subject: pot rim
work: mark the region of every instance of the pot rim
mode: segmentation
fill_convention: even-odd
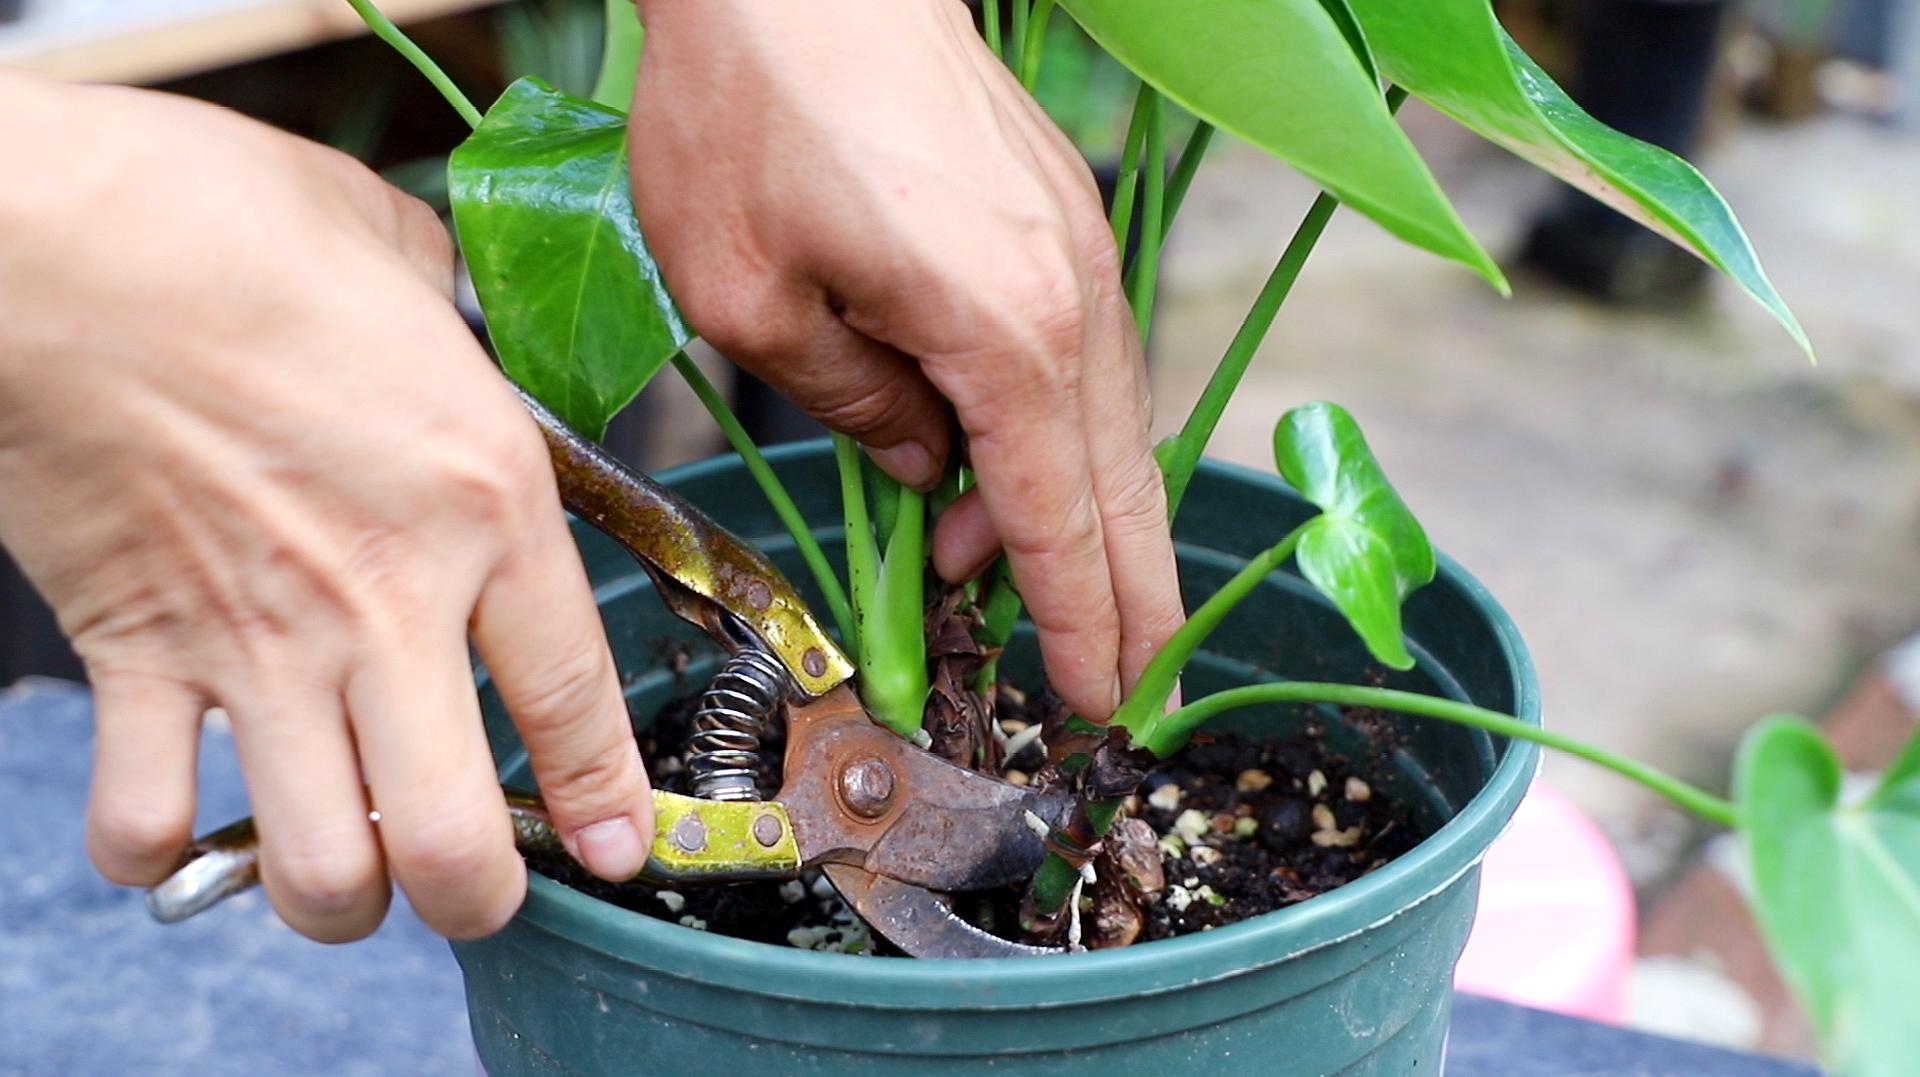
[[[1538,767],[1541,749],[1531,742],[1511,742],[1476,795],[1434,833],[1381,869],[1307,901],[1215,930],[1118,949],[1033,959],[886,959],[824,953],[709,934],[617,907],[530,871],[527,899],[516,918],[555,936],[684,979],[758,995],[819,1000],[830,994],[845,1002],[918,1011],[962,987],[968,1008],[1022,1008],[1080,1004],[1114,996],[1152,994],[1243,974],[1329,946],[1393,918],[1440,892],[1476,866],[1509,820]],[[1485,614],[1514,683],[1515,715],[1538,727],[1541,711],[1534,667],[1515,624],[1484,586],[1446,555],[1438,553],[1436,582],[1450,587]],[[1274,475],[1212,459],[1202,461],[1203,473],[1298,496]],[[703,478],[740,466],[730,453],[664,471],[663,483]],[[771,447],[765,454],[771,463],[814,456],[824,440]],[[1036,989],[1049,1002],[1035,1003]]]

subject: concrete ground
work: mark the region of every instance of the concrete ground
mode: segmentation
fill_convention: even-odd
[[[1920,138],[1841,117],[1789,128],[1741,124],[1708,150],[1702,166],[1736,208],[1776,283],[1814,338],[1821,362],[1810,366],[1786,334],[1730,285],[1717,285],[1704,309],[1678,316],[1605,309],[1514,271],[1515,299],[1503,300],[1465,271],[1398,243],[1356,213],[1336,216],[1214,439],[1213,455],[1271,469],[1270,429],[1287,406],[1322,397],[1348,406],[1436,542],[1491,587],[1524,631],[1538,664],[1549,721],[1717,788],[1725,782],[1733,743],[1748,724],[1773,709],[1819,712],[1866,660],[1920,625],[1920,161]],[[1155,383],[1162,432],[1177,427],[1311,196],[1308,185],[1268,158],[1236,147],[1207,162],[1176,231],[1156,320]],[[1553,193],[1554,183],[1432,113],[1409,111],[1409,123],[1470,227],[1498,257],[1516,249],[1530,212]],[[1546,772],[1615,835],[1638,883],[1658,881],[1691,839],[1636,788],[1577,762],[1555,761]]]

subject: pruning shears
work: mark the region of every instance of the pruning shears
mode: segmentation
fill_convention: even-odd
[[[703,630],[732,656],[704,697],[700,719],[713,756],[704,798],[654,790],[656,833],[641,880],[658,885],[692,885],[788,878],[817,867],[873,929],[911,956],[934,958],[1034,956],[1059,951],[1005,941],[954,914],[949,894],[1001,886],[1033,875],[1046,853],[1043,832],[1063,824],[1072,806],[1066,792],[1036,792],[957,765],[904,740],[872,719],[853,690],[854,666],[770,560],[664,487],[615,460],[524,392],[521,397],[545,436],[567,509],[616,540],[642,563],[670,611]],[[149,891],[148,908],[162,923],[183,920],[258,881],[257,838],[248,819],[196,840],[181,869]],[[786,735],[781,786],[771,799],[760,800],[752,778],[753,723],[777,720],[784,714]],[[507,800],[522,851],[554,854],[561,848],[538,797],[508,790]]]

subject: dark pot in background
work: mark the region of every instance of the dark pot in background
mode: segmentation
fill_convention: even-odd
[[[1243,1073],[1435,1074],[1440,1071],[1451,1005],[1452,971],[1474,918],[1479,860],[1518,804],[1536,767],[1538,750],[1444,724],[1389,718],[1368,723],[1393,746],[1381,750],[1366,730],[1332,711],[1320,714],[1331,747],[1357,759],[1379,750],[1392,762],[1375,786],[1413,808],[1432,835],[1405,856],[1345,887],[1302,904],[1216,931],[1109,952],[1030,960],[941,962],[822,954],[709,935],[622,910],[534,875],[525,908],[501,934],[454,947],[465,974],[471,1026],[491,1077],[569,1073],[685,1072],[882,1074],[976,1072],[1206,1072],[1228,1063]],[[1238,684],[1283,678],[1367,682],[1450,695],[1538,721],[1535,674],[1512,623],[1478,584],[1444,559],[1438,580],[1408,603],[1405,621],[1419,668],[1405,675],[1377,669],[1338,614],[1292,574],[1276,573],[1223,626],[1185,675],[1190,699]],[[1202,597],[1312,510],[1271,476],[1211,463],[1195,479],[1176,529],[1186,594]],[[604,537],[586,531],[580,541],[637,714],[645,721],[668,699],[700,686],[711,661],[677,678],[655,666],[659,639],[701,640],[657,603],[646,575]],[[782,528],[733,457],[682,468],[661,476],[735,532],[766,549],[797,583],[806,577]],[[837,483],[828,446],[820,441],[776,450],[769,456],[824,542],[838,551]],[[525,784],[524,753],[490,692],[487,722],[504,777]],[[1286,736],[1310,716],[1300,707],[1228,715],[1220,724]],[[1017,680],[1036,675],[1029,640],[1006,667]]]

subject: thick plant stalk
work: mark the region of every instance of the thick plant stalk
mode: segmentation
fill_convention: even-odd
[[[798,508],[748,433],[712,384],[684,352],[678,352],[670,359],[676,370],[708,411],[787,530],[814,578],[844,643],[851,647],[855,625],[851,606],[835,572]]]
[[[880,568],[871,608],[861,612],[860,661],[863,700],[877,719],[904,737],[913,738],[922,727],[929,688],[924,627],[925,530],[926,514],[924,494],[901,486],[892,530]]]
[[[471,127],[478,127],[483,115],[453,82],[449,76],[409,38],[370,0],[347,0],[350,5],[368,27],[371,33],[399,53],[415,66],[454,108]]]

